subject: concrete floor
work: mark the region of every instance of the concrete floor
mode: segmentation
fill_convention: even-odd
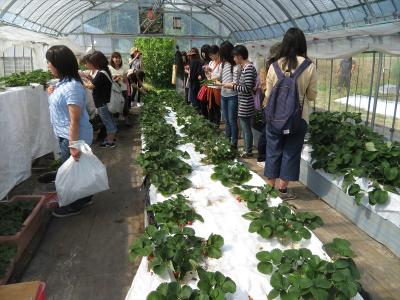
[[[140,190],[140,181],[141,175],[138,167],[135,163],[135,158],[140,149],[140,139],[137,122],[138,116],[134,115],[132,120],[134,124],[132,128],[121,130],[118,136],[118,147],[114,149],[103,149],[94,147],[94,152],[107,167],[109,178],[110,190],[94,196],[94,205],[84,209],[81,215],[71,217],[63,219],[52,218],[41,244],[24,275],[21,281],[41,280],[47,283],[47,300],[119,300],[125,298],[138,265],[131,264],[128,259],[128,249],[130,244],[143,230],[144,192]]]

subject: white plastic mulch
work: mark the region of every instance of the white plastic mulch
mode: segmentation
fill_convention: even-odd
[[[396,194],[389,192],[389,200],[386,204],[382,205],[370,205],[368,201],[368,195],[365,195],[362,200],[361,204],[370,210],[378,215],[394,224],[395,226],[400,227],[400,196]],[[342,190],[343,176],[335,176],[321,169],[315,170],[325,178],[341,189]],[[311,165],[311,157],[312,147],[309,145],[305,145],[303,149],[302,155],[302,159]],[[367,191],[371,190],[370,185],[371,185],[371,181],[365,178],[357,178],[356,183],[360,185],[361,189]]]
[[[192,182],[192,188],[181,193],[187,197],[194,208],[204,219],[204,223],[197,221],[191,226],[199,237],[208,238],[211,233],[218,234],[224,238],[223,254],[220,259],[207,259],[205,267],[209,271],[219,271],[233,279],[237,286],[236,294],[227,294],[227,299],[248,300],[250,295],[254,300],[266,299],[266,296],[272,288],[269,283],[271,277],[257,271],[257,264],[256,253],[263,250],[269,251],[275,248],[285,249],[290,248],[282,245],[275,239],[265,239],[256,234],[249,233],[248,229],[250,222],[241,216],[249,211],[243,202],[238,202],[228,189],[218,181],[213,181],[210,177],[213,171],[213,165],[203,165],[200,161],[203,156],[195,151],[193,143],[179,146],[180,150],[187,151],[192,159],[184,160],[192,166],[193,170],[189,178]],[[125,300],[138,300],[145,299],[149,293],[157,288],[160,283],[172,281],[172,276],[168,275],[162,278],[148,270],[147,258],[143,258],[128,294]],[[290,245],[296,248],[305,247],[311,250],[313,254],[319,255],[322,259],[330,259],[322,249],[322,242],[312,233],[312,239]],[[151,185],[150,192],[150,201],[153,204],[167,199],[158,193],[155,187]],[[266,182],[259,176],[252,171],[253,178],[245,184],[257,186],[263,186]],[[167,122],[171,124],[177,129],[177,133],[181,134],[179,128],[176,124],[176,115],[171,111],[166,118]],[[189,275],[187,284],[196,289],[197,282],[194,277]],[[270,205],[275,206],[282,202],[280,198],[272,199]],[[360,295],[354,299],[363,299]]]

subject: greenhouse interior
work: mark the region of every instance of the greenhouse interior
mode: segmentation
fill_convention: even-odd
[[[4,129],[0,135],[0,262],[0,300],[157,300],[368,299],[399,300],[400,291],[400,0],[75,0],[0,0],[0,125]]]

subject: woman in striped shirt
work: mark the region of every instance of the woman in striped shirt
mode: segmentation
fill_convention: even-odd
[[[233,91],[232,89],[222,88],[221,95],[221,106],[225,121],[225,135],[230,141],[233,148],[237,148],[238,134],[238,125],[237,121],[238,117],[238,95],[237,91]],[[240,66],[235,63],[232,53],[234,46],[228,41],[224,41],[220,46],[220,54],[222,61],[221,84],[233,82],[237,84],[240,72]]]
[[[233,82],[224,84],[223,87],[231,89],[238,92],[238,114],[244,139],[244,152],[242,157],[252,157],[253,137],[251,129],[251,121],[255,111],[253,93],[256,84],[257,72],[254,66],[248,59],[248,51],[246,47],[242,45],[238,45],[233,50],[233,54],[235,63],[241,66],[242,70],[237,84]]]

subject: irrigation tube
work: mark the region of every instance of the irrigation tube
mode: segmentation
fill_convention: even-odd
[[[379,54],[378,73],[378,78],[377,78],[375,94],[374,105],[372,113],[371,124],[373,130],[375,126],[375,124],[376,112],[378,100],[379,92],[379,87],[382,74],[383,62],[383,53],[380,52]]]

